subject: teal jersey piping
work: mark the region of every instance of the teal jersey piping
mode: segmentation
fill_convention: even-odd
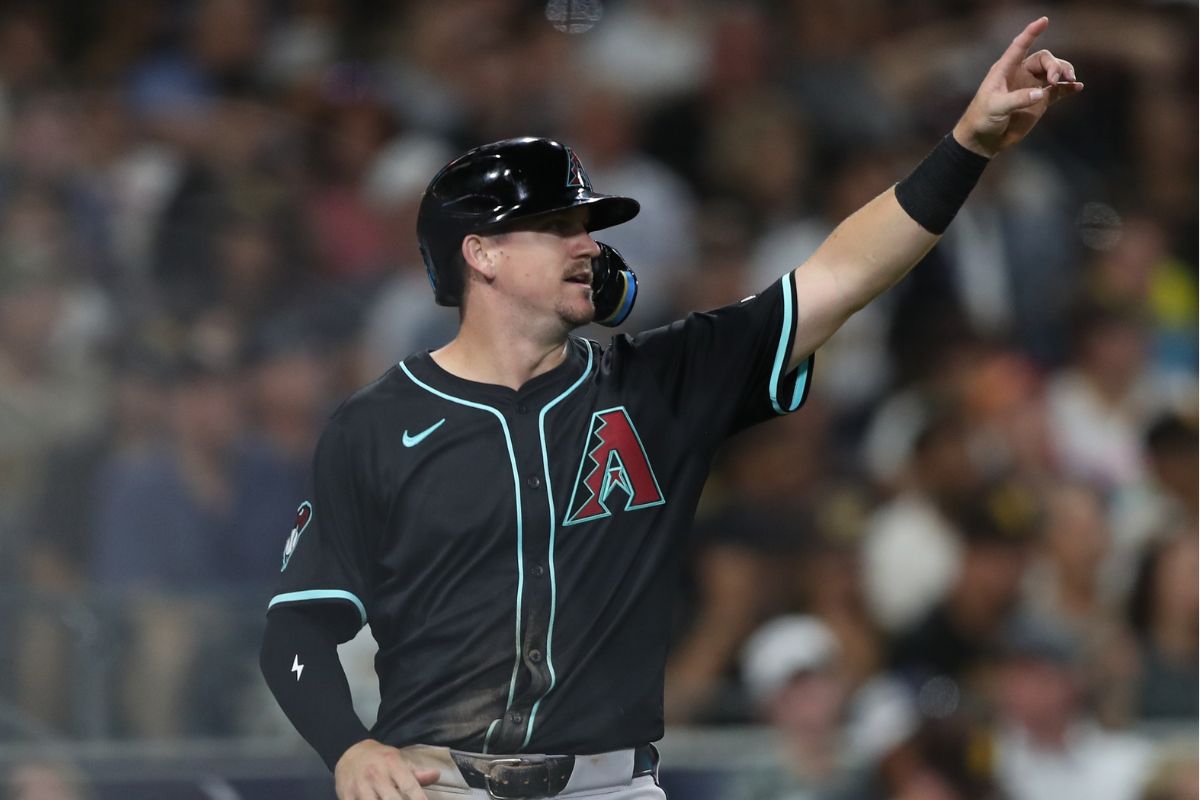
[[[591,373],[593,361],[592,347],[587,345],[588,359],[587,364],[581,376],[562,393],[544,406],[539,415],[539,431],[545,478],[546,496],[549,507],[549,518],[550,530],[548,550],[549,574],[551,593],[551,609],[546,642],[546,662],[550,677],[550,683],[546,690],[534,704],[530,712],[526,735],[521,748],[529,745],[540,703],[556,686],[556,675],[552,658],[552,643],[555,624],[557,591],[555,561],[556,519],[545,432],[545,421],[547,413],[556,405],[577,389]]]
[[[786,406],[781,406],[778,398],[780,382],[784,376],[783,370],[795,336],[795,318],[793,306],[794,282],[794,274],[790,272],[781,277],[781,288],[783,296],[783,317],[780,335],[768,389],[770,401],[775,413],[782,415],[796,410],[801,405],[806,393],[810,360],[798,367],[798,371],[791,399]]]
[[[404,363],[400,362],[398,366],[413,383],[434,395],[455,403],[491,413],[496,417],[500,424],[506,441],[512,472],[515,502],[517,533],[517,570],[518,582],[516,596],[515,635],[515,656],[505,714],[511,706],[515,692],[515,685],[522,659],[521,646],[521,628],[524,573],[523,558],[523,531],[522,506],[519,473],[511,437],[506,421],[502,413],[496,408],[449,395],[425,384],[415,377]],[[487,732],[482,752],[487,753],[491,735],[497,721],[493,721]]]
[[[489,725],[485,734],[485,744],[483,752],[487,753],[487,742],[489,742],[496,726],[500,723],[501,719],[494,719]]]
[[[364,604],[358,597],[349,591],[341,590],[306,590],[280,594],[273,597],[268,604],[268,610],[279,604],[318,600],[347,600],[354,604],[360,615],[360,628],[367,624],[367,615]]]

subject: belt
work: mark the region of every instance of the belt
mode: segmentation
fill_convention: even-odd
[[[557,796],[566,787],[575,765],[575,755],[544,755],[493,757],[451,750],[450,754],[468,786],[472,788],[486,790],[494,800],[527,800]],[[656,773],[659,755],[653,745],[647,744],[635,748],[631,779]]]

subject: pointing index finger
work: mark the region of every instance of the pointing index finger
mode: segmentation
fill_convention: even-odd
[[[1024,30],[1015,37],[998,62],[1005,70],[1019,66],[1036,39],[1048,26],[1049,22],[1048,17],[1043,16],[1027,25]]]

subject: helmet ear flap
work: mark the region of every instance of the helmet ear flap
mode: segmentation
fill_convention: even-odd
[[[438,285],[437,274],[432,257],[424,243],[418,247],[425,267],[427,277],[436,296],[438,290]]]
[[[636,300],[638,285],[636,275],[616,249],[605,243],[597,242],[601,253],[592,259],[593,279],[592,283],[595,312],[594,322],[607,327],[616,327],[623,323],[630,313]]]

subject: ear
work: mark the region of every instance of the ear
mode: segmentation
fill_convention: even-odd
[[[475,234],[468,234],[463,240],[461,247],[462,256],[468,268],[468,275],[475,274],[489,282],[495,278],[494,257],[492,253],[490,244],[485,237]]]

